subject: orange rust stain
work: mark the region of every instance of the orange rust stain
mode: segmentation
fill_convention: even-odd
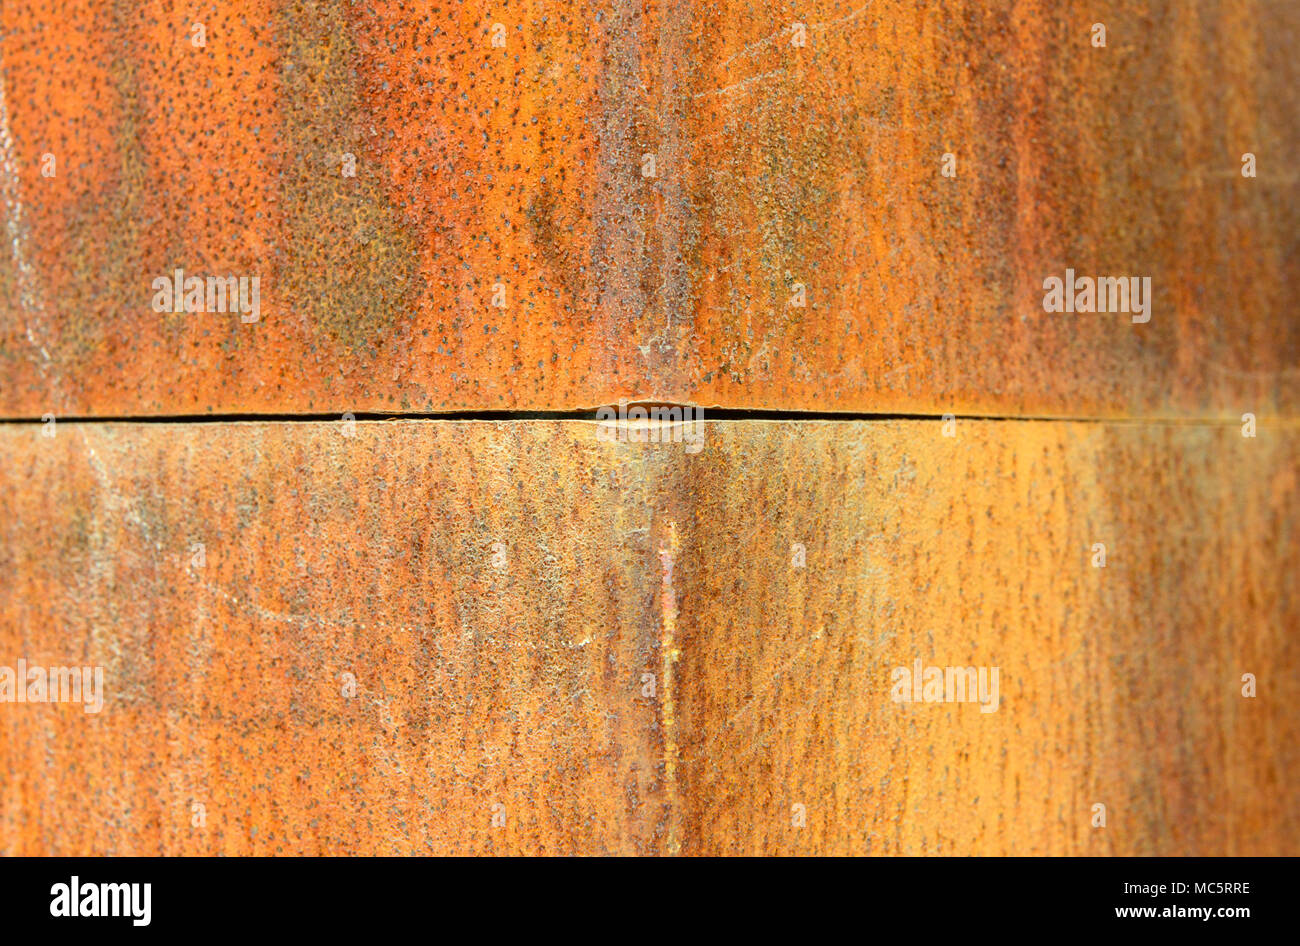
[[[59,425],[52,440],[30,425],[1,427],[0,659],[105,667],[105,709],[93,716],[74,705],[4,705],[0,717],[0,849],[7,853],[892,853],[1295,854],[1300,836],[1297,609],[1286,583],[1295,570],[1296,428],[1265,425],[1254,440],[1230,426],[961,422],[950,439],[937,422],[708,422],[703,451],[691,456],[678,444],[601,442],[592,423],[359,423],[349,438],[343,424]],[[999,667],[999,708],[891,701],[890,672],[920,659],[927,665]],[[1258,698],[1240,696],[1243,672],[1258,674]],[[1108,805],[1107,828],[1090,826],[1091,805]],[[1090,566],[1093,543],[1107,544],[1107,568]],[[643,692],[645,672],[661,673],[657,698]],[[192,804],[206,806],[204,828],[193,827]],[[794,804],[806,806],[807,824],[792,825]]]
[[[1287,2],[840,2],[468,3],[423,6],[243,0],[223,5],[8,0],[0,11],[0,417],[588,408],[624,398],[742,408],[1091,418],[1095,423],[959,420],[955,438],[928,422],[710,422],[698,456],[676,443],[602,442],[590,423],[126,424],[0,425],[0,660],[103,666],[108,690],[102,715],[65,705],[0,706],[0,854],[542,853],[1295,854],[1300,847],[1295,509],[1299,346],[1295,150],[1300,6]],[[152,280],[174,270],[262,277],[263,320],[152,312]],[[1064,273],[1152,276],[1153,320],[1042,312],[1042,279]],[[916,665],[998,667],[999,708],[892,701],[890,671]],[[1260,437],[1242,438],[1235,423],[1246,410],[1260,417]],[[1093,21],[1107,23],[1108,48],[1088,45]],[[1257,154],[1259,177],[1240,176],[1245,151]],[[1258,698],[1240,695],[1245,672],[1259,676]]]
[[[1297,402],[1296,184],[1287,155],[1300,130],[1292,100],[1299,7],[1279,2],[1111,4],[1029,2],[618,3],[598,11],[567,3],[406,5],[236,2],[215,13],[154,3],[122,8],[102,0],[7,3],[0,17],[9,128],[16,158],[5,191],[22,192],[21,243],[45,295],[44,312],[24,304],[11,253],[0,258],[0,415],[119,415],[181,413],[583,408],[635,397],[730,407],[1068,416],[1232,416],[1244,410],[1293,416]],[[253,327],[221,315],[161,316],[150,309],[149,280],[179,264],[194,272],[260,273],[266,317]],[[1135,326],[1120,315],[1046,315],[1041,281],[1070,267],[1082,274],[1152,276],[1153,321]],[[1087,28],[1097,19],[1108,24],[1109,47],[1092,49]],[[187,42],[191,21],[207,17],[207,47]],[[45,152],[59,155],[59,177],[38,176]],[[1259,177],[1240,177],[1243,152],[1257,153]],[[957,155],[957,178],[939,174],[944,153]],[[342,176],[342,154],[356,156],[357,177]],[[806,26],[807,45],[794,46],[793,22]]]
[[[2,427],[0,484],[0,644],[1,663],[104,666],[106,705],[98,715],[74,705],[4,705],[0,715],[0,850],[10,854],[537,853],[634,854],[662,851],[669,812],[658,702],[640,696],[640,674],[659,647],[657,601],[642,593],[660,570],[644,499],[656,494],[639,450],[597,442],[589,424],[358,424],[350,438],[343,424],[68,425],[47,440],[34,427]],[[205,805],[206,825],[193,826],[193,804]]]
[[[1300,616],[1287,588],[1298,563],[1293,521],[1297,434],[1294,425],[1248,440],[1234,427],[962,421],[949,439],[938,422],[717,424],[709,430],[710,471],[694,489],[683,544],[702,555],[683,596],[678,701],[684,854],[1294,854],[1300,841],[1300,797],[1291,785],[1300,756],[1294,701],[1300,697]],[[973,704],[893,702],[892,670],[924,665],[1000,668],[1000,703],[990,714]],[[1242,673],[1269,679],[1255,700],[1242,697]],[[1107,827],[1092,827],[1093,804],[1107,805]],[[806,567],[792,567],[790,547],[806,545]],[[1107,545],[1107,567],[1092,567],[1092,547]],[[806,827],[791,824],[795,804],[806,806]]]

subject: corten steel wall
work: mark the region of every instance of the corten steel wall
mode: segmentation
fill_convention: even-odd
[[[0,18],[0,662],[104,666],[105,707],[0,703],[0,853],[875,853],[1300,854],[1300,601],[1296,598],[1300,369],[1296,235],[1300,5],[1288,1],[1022,2],[455,4],[233,2],[220,5],[6,0]],[[310,421],[295,414],[578,411],[625,398],[774,411],[796,420],[709,419],[698,453],[682,443],[606,442],[588,419]],[[152,281],[179,268],[192,275],[259,275],[262,316],[154,312]],[[893,701],[890,672],[914,662],[1000,668],[999,708]],[[1043,312],[1044,277],[1079,274],[1152,277],[1151,317]],[[206,413],[271,417],[254,423],[196,419]],[[806,411],[853,412],[839,420],[797,420]]]
[[[31,425],[0,430],[4,652],[46,664],[104,665],[108,700],[99,715],[75,705],[4,705],[0,836],[8,853],[431,852],[1295,853],[1300,826],[1299,601],[1286,581],[1300,566],[1295,530],[1300,440],[1294,427],[1244,440],[1235,428],[967,421],[948,439],[930,422],[710,422],[698,455],[671,444],[599,442],[590,422],[363,422],[346,438],[334,423],[72,424],[49,440]],[[919,657],[928,665],[999,666],[999,706],[894,703],[889,673]],[[1258,675],[1259,697],[1241,698],[1241,673]],[[1107,543],[1107,568],[1090,567],[1093,542]],[[1107,804],[1107,828],[1090,827],[1094,803]],[[806,806],[807,826],[791,825],[793,805]],[[191,825],[194,803],[206,809],[202,831]],[[356,677],[356,696],[343,695],[344,672]]]
[[[6,243],[1,265],[0,416],[587,408],[626,396],[748,408],[1078,416],[1215,416],[1296,411],[1300,345],[1296,144],[1300,139],[1300,15],[1293,0],[862,2],[446,3],[420,13],[399,2],[174,4],[6,0],[2,16]],[[179,267],[192,274],[259,273],[264,285],[261,322],[152,313],[150,281]],[[1152,276],[1152,321],[1135,326],[1122,316],[1044,317],[1041,280],[1071,267],[1083,274]],[[1089,45],[1093,21],[1109,27],[1106,49]],[[1241,177],[1244,152],[1257,154],[1258,177]],[[940,175],[942,154],[957,156],[957,177]],[[57,177],[37,173],[45,153],[57,157]],[[189,41],[194,20],[207,27],[202,50]],[[793,46],[792,22],[806,24],[806,46]],[[491,46],[493,23],[505,26],[505,48]],[[343,177],[342,154],[355,156],[356,177]],[[491,305],[499,283],[507,308]]]

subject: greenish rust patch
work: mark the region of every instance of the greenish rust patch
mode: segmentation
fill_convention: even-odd
[[[281,24],[281,81],[285,139],[283,187],[285,259],[276,294],[285,306],[308,316],[311,331],[352,352],[374,352],[391,334],[399,315],[417,296],[418,241],[386,195],[377,162],[367,160],[358,104],[357,51],[341,9],[332,4],[305,3],[286,8]],[[356,157],[355,177],[343,176],[344,154]]]

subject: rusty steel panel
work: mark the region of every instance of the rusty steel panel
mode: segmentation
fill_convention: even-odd
[[[343,425],[57,426],[54,439],[33,437],[34,428],[3,428],[0,653],[44,666],[103,665],[107,698],[100,714],[76,705],[7,705],[0,714],[0,851],[11,854],[648,853],[660,850],[669,814],[657,704],[640,697],[640,673],[657,662],[656,589],[646,585],[654,468],[549,424],[360,424],[351,438]]]
[[[705,423],[702,442],[604,440],[591,422],[398,422],[0,425],[0,653],[6,661],[105,668],[100,713],[75,704],[0,704],[0,852],[11,854],[284,853],[883,853],[1300,854],[1300,603],[1294,595],[1300,430],[1265,423],[1251,439],[1234,425],[957,421]],[[895,701],[893,672],[916,662],[1000,669],[997,706]],[[1106,805],[1106,827],[1092,827],[1093,805]],[[1257,676],[1256,696],[1242,695],[1245,673]]]
[[[1289,0],[1160,0],[1135,6],[1082,0],[755,2],[457,4],[232,2],[218,5],[8,0],[0,13],[0,164],[5,246],[0,263],[0,417],[581,408],[629,397],[743,408],[1051,416],[1293,416],[1300,397],[1296,215],[1300,6]],[[1148,323],[1121,314],[1045,313],[1044,279],[1077,275],[1150,277]],[[256,323],[232,313],[155,312],[153,279],[187,275],[259,278]],[[1242,176],[1244,154],[1255,155],[1256,177]],[[1093,46],[1095,22],[1106,26],[1106,46]]]
[[[711,429],[704,483],[692,486],[691,526],[682,537],[682,656],[677,665],[683,849],[687,853],[1205,855],[1300,854],[1300,656],[1296,504],[1300,497],[1300,431],[1291,425],[1244,438],[1237,426],[960,422],[946,439],[936,423],[719,425]],[[919,660],[927,667],[999,667],[999,703],[992,713],[968,704],[893,701],[893,672]],[[1246,673],[1256,676],[1256,696],[1242,696]],[[1096,804],[1105,805],[1106,827],[1092,825]],[[792,827],[794,805],[803,805],[804,829]]]

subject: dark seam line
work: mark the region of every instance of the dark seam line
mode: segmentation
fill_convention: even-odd
[[[685,421],[835,421],[844,422],[931,421],[940,422],[948,420],[1002,422],[1129,424],[1191,426],[1223,426],[1240,424],[1237,418],[1104,417],[1029,415],[994,415],[881,412],[839,412],[709,408],[701,406],[631,402],[634,407],[694,409],[694,415],[686,417]],[[98,416],[53,416],[57,424],[203,424],[226,423],[304,423],[339,422],[345,419],[342,413],[211,413],[205,414]],[[443,412],[350,412],[350,419],[357,421],[391,421],[414,420],[443,421],[611,421],[617,419],[600,418],[595,410],[542,411],[476,410]],[[0,417],[0,425],[40,425],[46,421],[35,417]]]

